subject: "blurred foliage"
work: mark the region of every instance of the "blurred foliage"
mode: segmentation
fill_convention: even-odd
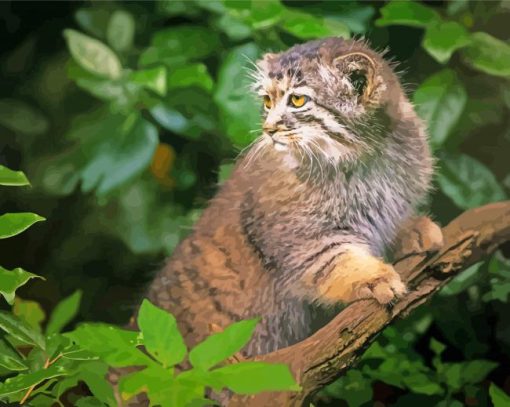
[[[237,152],[255,138],[260,127],[260,103],[248,93],[249,69],[262,52],[282,50],[298,42],[329,35],[366,37],[376,49],[388,48],[388,57],[399,62],[399,73],[420,115],[427,121],[438,167],[437,182],[426,209],[443,225],[467,208],[508,198],[510,190],[510,7],[507,1],[376,2],[334,1],[289,1],[169,0],[156,2],[134,2],[0,3],[1,35],[0,164],[27,172],[32,188],[2,188],[0,213],[40,212],[48,220],[15,237],[0,240],[1,279],[19,267],[41,274],[46,280],[34,279],[20,288],[12,310],[17,318],[39,327],[50,309],[56,308],[45,329],[56,333],[73,319],[125,324],[155,271],[196,220],[202,208],[228,174]],[[510,389],[510,265],[506,248],[457,277],[430,303],[405,320],[385,330],[357,367],[317,396],[314,405],[383,406],[507,406]],[[0,365],[11,370],[26,369],[17,354],[5,350]],[[5,237],[20,231],[39,218],[21,218],[0,231]],[[55,386],[56,364],[33,405],[49,405],[45,386]],[[0,167],[2,183],[12,185],[25,179]],[[72,380],[85,382],[93,395],[104,401],[90,375]],[[80,307],[68,296],[79,287],[84,292]],[[90,365],[90,373],[102,374],[105,365]],[[89,396],[75,405],[100,405]],[[12,302],[14,289],[1,293]],[[6,312],[5,327],[13,316]],[[56,306],[63,297],[69,302]],[[36,341],[19,334],[22,340]]]

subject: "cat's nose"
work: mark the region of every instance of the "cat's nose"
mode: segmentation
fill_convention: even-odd
[[[277,124],[269,123],[265,123],[263,126],[263,131],[269,135],[271,136],[276,133],[280,131],[284,131],[287,130],[286,126],[281,123],[275,123]]]

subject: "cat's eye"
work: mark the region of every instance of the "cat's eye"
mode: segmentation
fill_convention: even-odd
[[[299,108],[303,106],[308,101],[308,97],[304,95],[296,95],[294,94],[290,96],[290,102],[293,107]]]
[[[362,71],[358,70],[355,70],[349,75],[349,79],[357,94],[360,96],[363,94],[367,83],[367,80],[365,75]]]
[[[264,95],[263,100],[264,107],[267,109],[271,109],[272,105],[272,102],[270,97],[268,96],[270,95]]]

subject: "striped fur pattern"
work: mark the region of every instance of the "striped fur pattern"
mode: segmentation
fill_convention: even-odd
[[[330,38],[295,46],[282,53],[265,55],[253,73],[255,93],[271,99],[271,107],[264,112],[263,134],[240,158],[232,175],[206,209],[191,235],[181,243],[151,286],[148,295],[151,300],[174,314],[190,345],[196,344],[209,334],[211,324],[222,327],[240,319],[261,316],[262,320],[244,355],[252,355],[269,352],[301,340],[310,334],[311,318],[308,305],[331,306],[338,302],[370,297],[386,303],[405,290],[397,274],[380,259],[390,246],[400,226],[413,213],[429,187],[433,164],[423,124],[415,113],[390,65],[363,42],[336,38]],[[289,103],[290,95],[306,95],[308,101],[299,109]]]

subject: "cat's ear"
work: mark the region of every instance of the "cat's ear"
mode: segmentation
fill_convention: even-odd
[[[353,87],[360,97],[366,97],[370,94],[375,82],[376,70],[377,70],[376,63],[373,58],[363,52],[352,52],[340,56],[334,59],[333,64],[337,70],[347,77]]]

